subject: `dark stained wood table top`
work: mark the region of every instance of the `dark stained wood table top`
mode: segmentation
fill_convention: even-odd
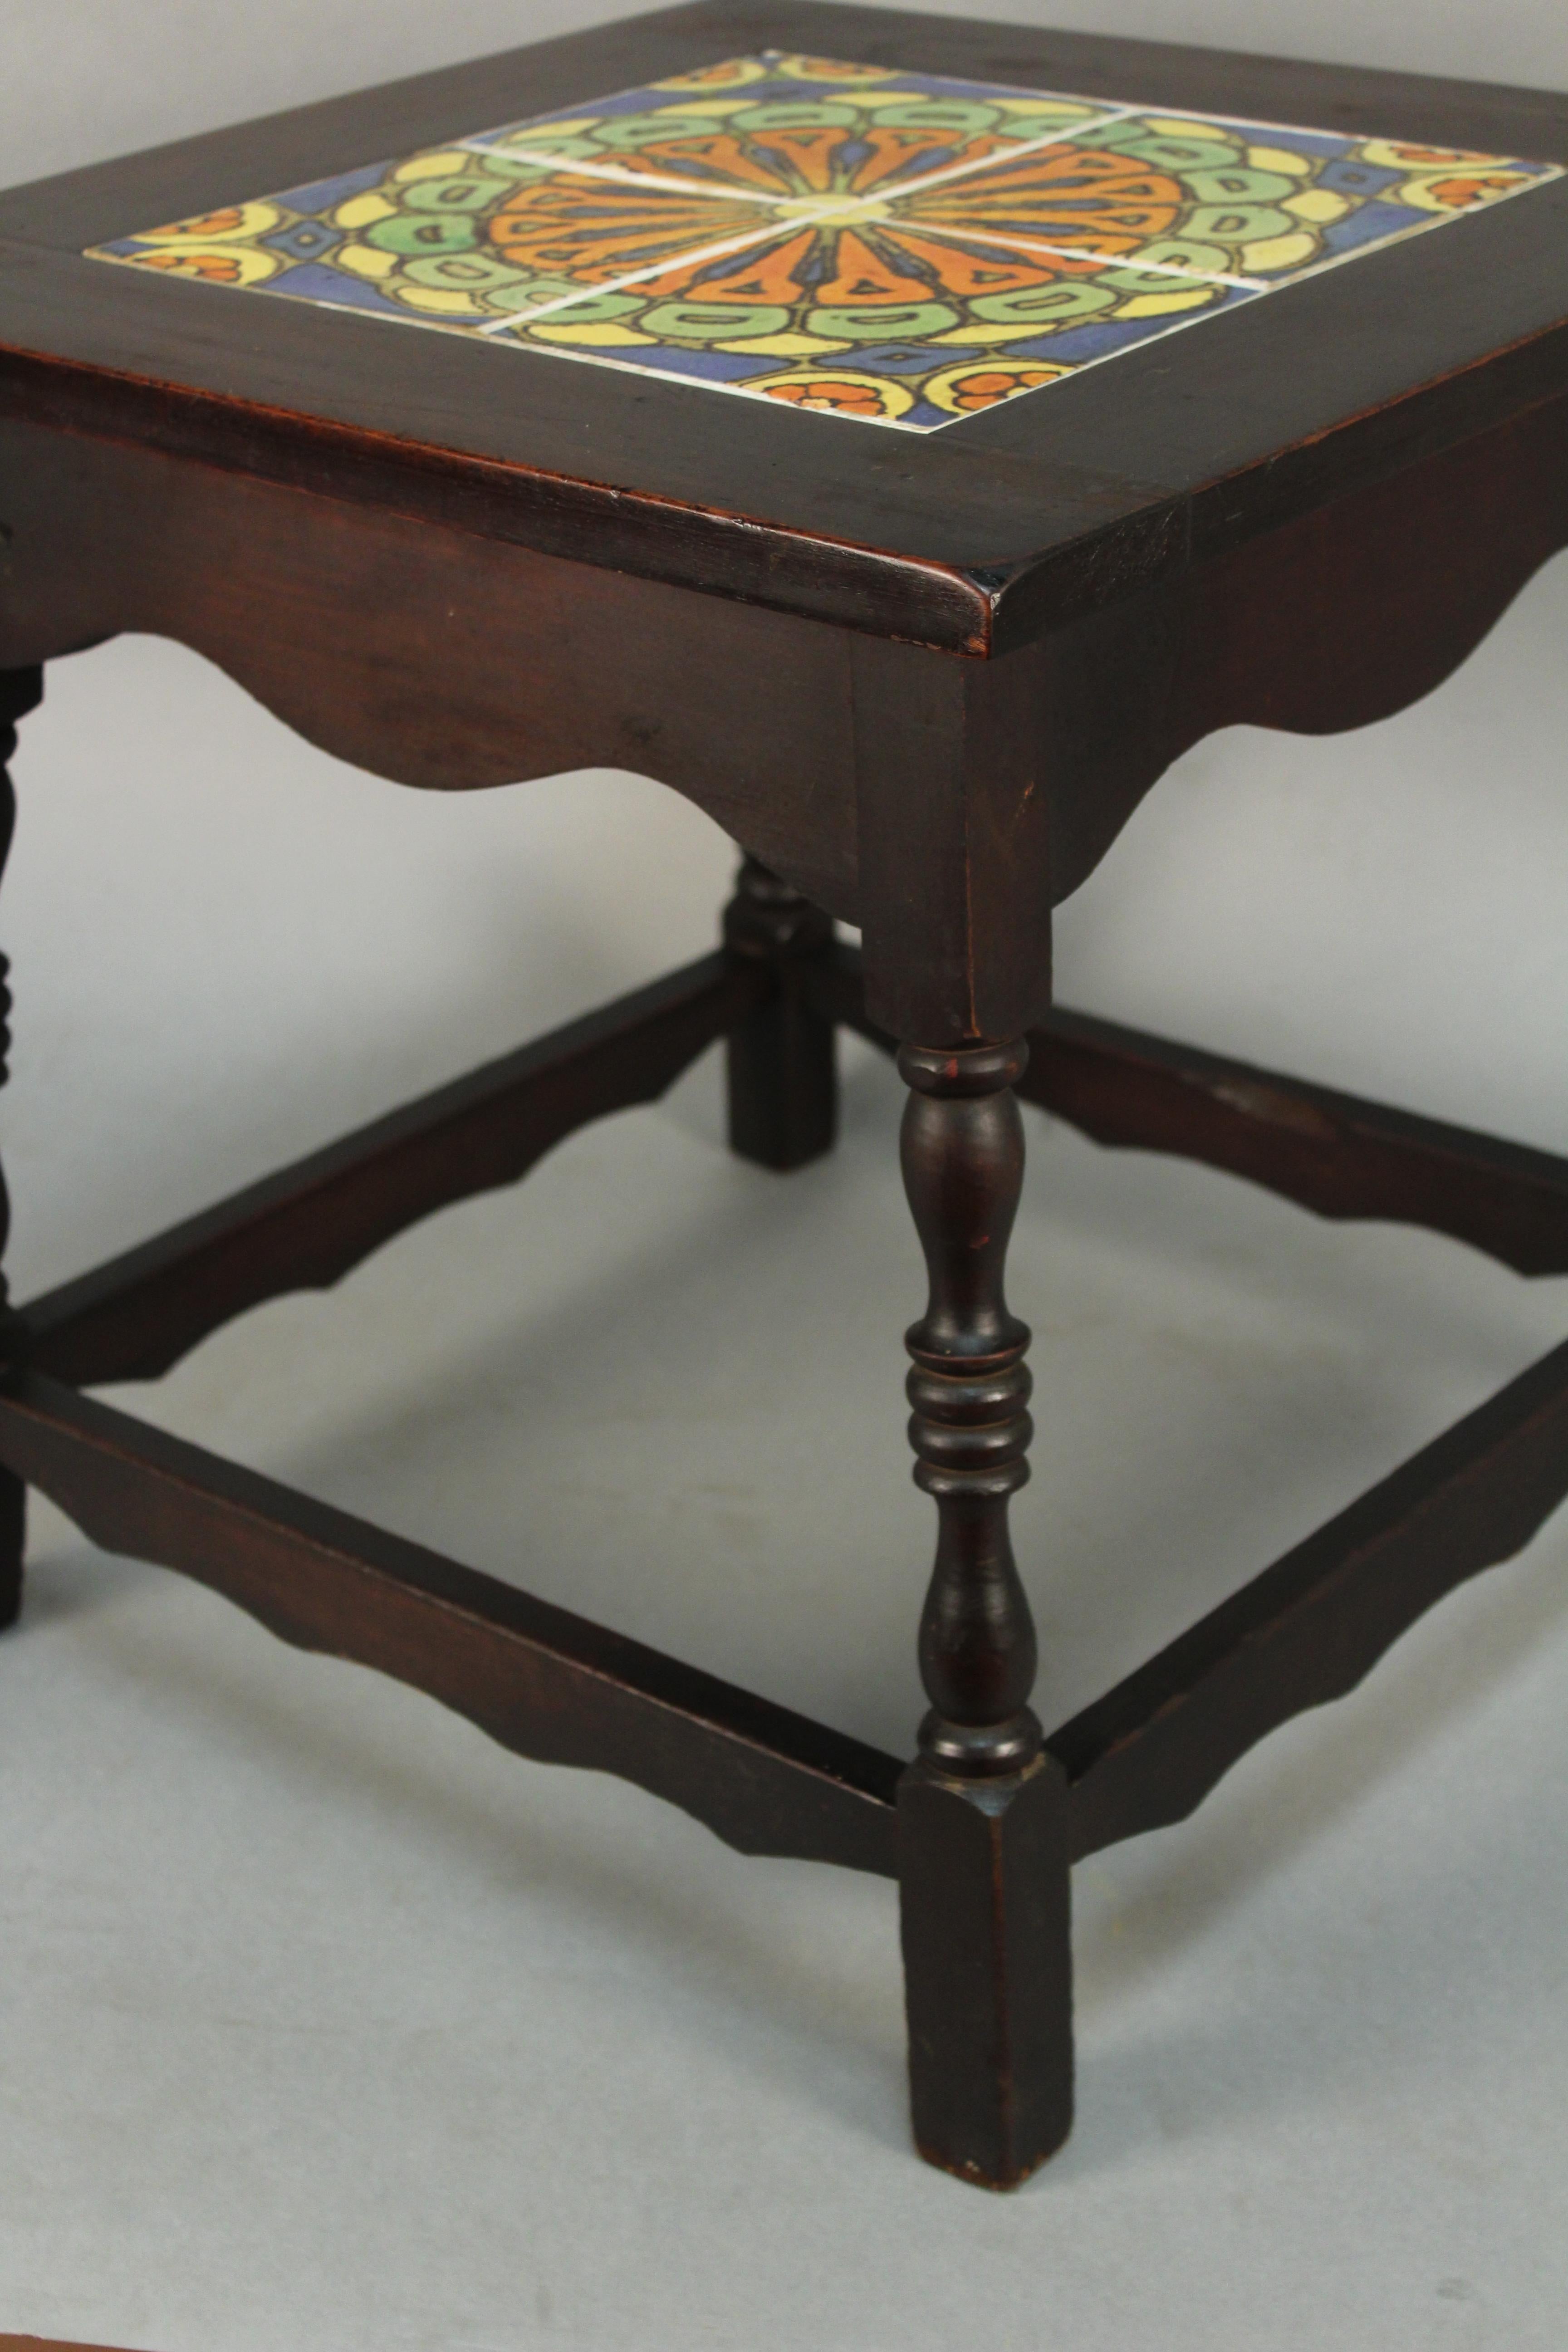
[[[751,398],[626,365],[566,364],[537,344],[480,350],[477,334],[411,331],[337,308],[218,289],[168,268],[104,267],[89,247],[716,64],[774,50],[1011,89],[1073,93],[1100,104],[1311,129],[1354,141],[1459,149],[1539,165],[1568,165],[1568,100],[1551,94],[796,0],[699,0],[683,6],[196,138],[0,194],[0,417],[79,428],[616,570],[952,651],[999,654],[1077,614],[1177,576],[1269,529],[1504,423],[1568,390],[1568,177],[1540,173],[1517,192],[1313,273],[1037,387],[921,432],[816,413],[794,396]],[[958,333],[959,361],[977,382],[994,360]],[[1068,253],[1064,276],[1098,285],[1101,264]],[[1016,356],[1016,329],[994,346],[997,367]],[[843,347],[822,365],[866,375]],[[1027,238],[998,263],[1038,263]],[[1240,197],[1268,209],[1267,173]],[[789,337],[772,367],[791,374]]]

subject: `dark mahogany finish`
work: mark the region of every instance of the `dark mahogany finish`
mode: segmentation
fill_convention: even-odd
[[[730,1144],[739,1155],[779,1172],[792,1171],[830,1150],[836,1139],[838,1109],[835,1023],[808,985],[811,968],[833,954],[832,920],[754,858],[744,859],[722,927],[726,944],[734,955],[750,959],[765,975],[765,992],[728,1034],[726,1073]]]
[[[718,952],[395,1111],[28,1305],[29,1360],[36,1368],[79,1384],[158,1376],[209,1332],[247,1307],[292,1289],[329,1287],[384,1242],[439,1207],[519,1179],[553,1145],[588,1121],[658,1097],[700,1054],[745,1016],[761,992],[762,975]]]
[[[1568,535],[1568,179],[920,439],[611,371],[479,351],[462,341],[85,262],[100,239],[764,46],[1568,163],[1568,100],[1510,90],[796,0],[702,0],[0,194],[0,771],[48,661],[132,628],[165,634],[209,656],[309,739],[384,776],[457,791],[605,763],[659,780],[701,806],[748,852],[716,953],[350,1135],[0,1320],[0,1620],[18,1604],[24,1485],[45,1490],[96,1540],[206,1581],[290,1642],[364,1662],[428,1692],[522,1755],[614,1771],[683,1806],[742,1851],[827,1860],[900,1879],[916,2140],[931,2160],[984,2186],[1013,2187],[1062,2140],[1072,2113],[1068,1861],[1181,1816],[1269,1728],[1352,1687],[1405,1627],[1458,1581],[1517,1552],[1568,1493],[1568,1347],[1525,1373],[1043,1741],[1030,1705],[1035,1641],[1007,1532],[1007,1500],[1026,1475],[1027,1331],[1005,1305],[1003,1262],[1022,1172],[1021,1097],[1110,1145],[1179,1153],[1261,1183],[1325,1216],[1398,1218],[1457,1237],[1526,1274],[1568,1272],[1568,1162],[1050,1006],[1050,910],[1084,878],[1175,756],[1238,720],[1321,733],[1388,716],[1445,678]],[[832,1145],[838,1025],[897,1051],[910,1088],[903,1163],[931,1293],[909,1339],[917,1477],[937,1504],[939,1543],[919,1650],[931,1710],[908,1764],[180,1443],[81,1393],[95,1383],[157,1374],[230,1318],[282,1291],[327,1285],[424,1214],[523,1173],[584,1122],[658,1097],[700,1052],[726,1040],[732,1147],[765,1168],[796,1169]],[[862,926],[863,952],[835,943],[834,917]]]
[[[927,1262],[931,1292],[925,1315],[906,1334],[916,1483],[937,1502],[938,1552],[921,1626],[919,1655],[931,1711],[920,1730],[921,1752],[942,1769],[958,1776],[1007,1774],[1024,1769],[1039,1750],[1040,1729],[1027,1705],[1037,1664],[1034,1630],[1013,1553],[1007,1517],[1010,1496],[1027,1481],[1030,1379],[1024,1359],[1030,1333],[1007,1307],[1004,1289],[1005,1255],[1021,1193],[1024,1166],[1023,1129],[1012,1087],[1026,1061],[1026,1047],[1016,1045],[940,1053],[907,1045],[898,1056],[909,1089],[900,1146],[905,1187]]]
[[[1442,1435],[1058,1731],[1047,1743],[1073,1784],[1072,1839],[1075,1856],[1185,1817],[1246,1749],[1295,1713],[1343,1696],[1359,1683],[1399,1633],[1459,1582],[1520,1552],[1568,1495],[1568,1343],[1562,1345]]]
[[[41,2339],[31,2336],[0,2335],[0,2352],[112,2352],[110,2347],[68,2344],[56,2339]]]
[[[1072,2070],[1066,1787],[1028,1704],[1037,1669],[1036,1636],[1008,1534],[1009,1498],[1028,1478],[1028,1328],[1006,1307],[1004,1265],[1025,1171],[1022,1125],[1013,1088],[1028,1058],[1023,1044],[942,1052],[905,1045],[898,1064],[909,1087],[900,1152],[905,1185],[929,1269],[927,1312],[907,1333],[915,1479],[938,1506],[939,1546],[920,1631],[919,1657],[931,1710],[919,1730],[920,1755],[899,1786],[900,1875],[914,2133],[927,2160],[988,2187],[1015,2187],[1058,2147],[1071,2125]]]
[[[1018,2186],[1068,2137],[1073,2105],[1069,1888],[1070,1834],[1067,1784],[1056,1759],[1040,1753],[1023,1771],[977,1781],[953,1779],[922,1756],[905,1771],[898,1793],[901,1941],[905,1972],[912,2125],[917,2147],[927,2160],[979,2186],[1004,2190]]]
[[[693,798],[774,873],[830,913],[863,925],[872,1013],[895,1034],[934,1045],[1017,1035],[1048,1005],[1048,908],[1079,883],[1172,759],[1206,731],[1239,720],[1323,730],[1388,714],[1438,683],[1568,533],[1568,308],[1561,267],[1568,180],[1299,286],[923,439],[518,352],[504,363],[458,340],[109,268],[79,257],[94,240],[505,120],[768,44],[1021,84],[1083,89],[1568,162],[1568,105],[1556,97],[794,0],[704,0],[0,195],[0,667],[26,666],[135,626],[196,645],[312,740],[382,774],[454,790],[604,762],[654,775]]]
[[[1247,1178],[1329,1219],[1393,1221],[1420,1225],[1466,1242],[1522,1275],[1568,1273],[1568,1161],[1550,1153],[1409,1113],[1058,1006],[1028,1036],[1029,1057],[1016,1091],[1104,1145],[1159,1151],[1192,1159]],[[896,1042],[866,1014],[860,954],[840,941],[830,961],[812,969],[808,982],[825,1011],[891,1054]]]
[[[0,674],[0,877],[8,858],[16,819],[16,800],[8,765],[16,745],[16,721],[39,703],[43,684],[37,671]],[[15,1622],[21,1605],[26,1491],[23,1481],[9,1469],[0,1469],[0,1631]],[[8,982],[8,960],[0,953],[0,1086],[5,1084],[10,1041],[9,1022],[12,1002]],[[8,1282],[0,1265],[0,1340],[8,1358],[15,1344],[16,1318],[9,1301]],[[9,1233],[10,1202],[3,1173],[0,1170],[0,1260]]]
[[[900,1762],[100,1406],[36,1370],[15,1372],[0,1399],[0,1464],[44,1491],[106,1548],[182,1570],[233,1597],[286,1640],[371,1664],[432,1693],[520,1753],[615,1771],[681,1803],[742,1850],[805,1855],[901,1879],[919,2144],[934,2161],[990,2186],[1013,2186],[1058,2141],[1071,2116],[1066,1861],[1184,1815],[1255,1741],[1291,1715],[1352,1688],[1402,1630],[1457,1583],[1519,1551],[1568,1492],[1568,1344],[1446,1433],[1067,1726],[1023,1771],[956,1772],[963,1753]],[[394,1115],[301,1165],[355,1171],[331,1220],[318,1219],[317,1190],[292,1169],[71,1286],[85,1302],[81,1318],[23,1309],[23,1350],[75,1349],[77,1381],[120,1376],[140,1325],[167,1358],[269,1291],[323,1277],[322,1229],[346,1265],[390,1237],[387,1201],[410,1135],[426,1139],[428,1184],[402,1191],[405,1223],[473,1188],[469,1171],[517,1153],[529,1092],[495,1076],[530,1068],[557,1135],[608,1108],[626,1062],[664,1045],[663,1014],[708,1000],[718,972],[704,963]],[[994,1094],[984,1096],[983,1149],[956,1154],[961,1211],[943,1216],[938,1178],[952,1136],[921,1146],[915,1190],[938,1261],[938,1329],[917,1324],[921,1353],[984,1316],[1015,1376],[997,1421],[963,1418],[959,1373],[915,1370],[921,1456],[968,1444],[1003,1456],[984,1544],[967,1525],[942,1551],[925,1644],[934,1701],[980,1719],[1016,1724],[1032,1668],[1033,1637],[1006,1562],[1004,1507],[1022,1465],[1020,1329],[1002,1304],[999,1261],[977,1288],[950,1280],[946,1254],[974,1233],[974,1188],[1005,1212],[1016,1191],[1017,1139]],[[1568,1192],[1568,1163],[1497,1144],[1489,1226],[1500,1232],[1534,1215],[1548,1173]],[[1405,1131],[1422,1123],[1386,1114],[1410,1147],[1407,1206],[1383,1183],[1374,1213],[1425,1222],[1456,1132],[1438,1127],[1429,1164]],[[1151,1133],[1122,1030],[1084,1024],[1115,1042],[1105,1091],[1122,1086],[1126,1127],[1155,1148],[1190,1149],[1178,1135]],[[852,952],[840,947],[818,978],[836,1018],[868,1034]],[[725,1003],[739,1024],[756,1003],[750,965],[738,965]],[[1299,1082],[1253,1072],[1260,1100],[1289,1103]],[[238,1281],[262,1230],[269,1289]],[[1047,1027],[1019,1087],[1032,1092],[1055,1032]],[[991,1595],[971,1646],[963,1601]],[[188,1304],[205,1286],[208,1307],[195,1330]],[[431,1115],[451,1101],[467,1105],[462,1120]],[[949,1510],[963,1499],[948,1456]]]
[[[889,1867],[890,1811],[899,1766],[874,1750],[486,1576],[339,1513],[154,1430],[36,1372],[16,1371],[0,1391],[0,1456],[107,1549],[176,1569],[227,1595],[287,1642],[374,1665],[446,1702],[516,1753],[614,1771],[684,1807],[744,1852],[792,1854],[876,1870]]]

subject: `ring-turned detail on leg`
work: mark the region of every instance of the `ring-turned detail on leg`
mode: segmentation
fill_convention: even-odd
[[[16,721],[37,705],[41,697],[41,679],[37,670],[0,673],[0,875],[8,856],[15,820],[15,795],[7,765],[17,742]],[[0,1631],[15,1622],[21,1601],[26,1490],[22,1481],[7,1469],[0,1468]],[[5,1084],[9,1044],[10,999],[7,960],[0,954],[0,1086]],[[0,1265],[0,1348],[9,1359],[17,1325],[4,1272]],[[10,1210],[4,1175],[0,1170],[0,1261],[8,1234]]]
[[[1013,1085],[1027,1061],[1024,1043],[959,1049],[902,1048],[899,1067],[910,1089],[900,1144],[904,1181],[931,1278],[927,1313],[907,1334],[916,1481],[938,1505],[939,1547],[919,1637],[921,1675],[931,1706],[899,1792],[900,1886],[914,2137],[928,2160],[984,2186],[1014,2188],[1062,2143],[1071,2124],[1072,2067],[1065,1784],[1028,1704],[1037,1663],[1034,1628],[1013,1555],[1007,1517],[1010,1496],[1028,1477],[1028,1328],[1008,1311],[1003,1288],[1005,1252],[1021,1192],[1025,1148]]]

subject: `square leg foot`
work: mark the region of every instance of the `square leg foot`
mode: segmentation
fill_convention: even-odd
[[[1073,2091],[1068,1863],[1065,1780],[1052,1758],[1040,1757],[1021,1774],[961,1782],[918,1760],[902,1775],[898,1796],[901,1907],[913,2129],[917,2147],[927,2161],[974,2184],[995,2189],[1016,2189],[1064,2142],[1071,2126]]]

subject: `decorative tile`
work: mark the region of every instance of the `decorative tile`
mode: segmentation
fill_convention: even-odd
[[[931,431],[1331,267],[1562,176],[1556,165],[988,85],[765,51],[96,247],[89,257],[470,335],[500,347],[634,370],[877,424]]]

